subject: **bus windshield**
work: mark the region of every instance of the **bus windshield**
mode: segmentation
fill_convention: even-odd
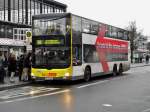
[[[34,20],[33,29],[33,36],[44,35],[64,35],[68,32],[70,31],[70,26],[67,19],[69,18],[67,18],[63,17],[65,18],[60,18],[44,19],[38,19]]]
[[[36,47],[35,50],[35,64],[36,66],[47,67],[56,67],[54,66],[59,67],[57,66],[61,67],[60,66],[64,67],[69,65],[70,61],[70,54],[69,56],[70,52],[69,54],[70,51],[68,47]]]
[[[71,41],[70,32],[70,23],[68,17],[59,18],[61,17],[57,18],[46,18],[34,19],[33,22],[33,36],[32,40],[33,46],[33,66],[36,67],[52,68],[63,67],[67,67],[70,65],[71,61],[71,52],[70,45]]]

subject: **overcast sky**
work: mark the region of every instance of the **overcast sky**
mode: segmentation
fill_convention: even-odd
[[[138,30],[143,29],[144,36],[145,35],[146,35],[150,36],[150,0],[55,0],[57,1],[68,5],[67,11],[77,15],[85,17],[91,19],[101,22],[109,24],[115,26],[119,27],[124,28],[128,25],[130,21],[134,21],[135,19],[138,29]]]

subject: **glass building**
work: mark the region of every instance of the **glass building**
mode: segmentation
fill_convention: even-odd
[[[66,12],[67,7],[66,5],[53,0],[0,0],[0,51],[5,51],[10,52],[14,50],[15,51],[22,51],[25,45],[25,37],[20,37],[23,36],[27,36],[23,34],[27,31],[24,29],[28,29],[28,31],[31,27],[32,21],[32,15],[42,14],[53,13],[59,13]]]

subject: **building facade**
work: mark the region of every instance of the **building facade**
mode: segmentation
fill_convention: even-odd
[[[30,28],[31,30],[32,22],[32,16],[35,15],[40,14],[55,13],[59,13],[66,12],[67,6],[64,4],[57,2],[53,0],[0,0],[0,51],[5,52],[15,52],[15,54],[19,54],[17,53],[21,51],[21,52],[25,50],[26,42],[26,37],[25,33],[27,29],[28,32]]]
[[[138,49],[134,50],[134,61],[137,63],[145,61],[145,57],[148,53],[147,45],[148,43],[148,37],[146,36],[140,35],[142,36],[137,36],[136,41],[135,39],[134,43],[137,48]]]

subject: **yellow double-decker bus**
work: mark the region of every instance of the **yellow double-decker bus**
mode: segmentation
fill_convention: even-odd
[[[37,15],[33,16],[32,42],[33,55],[32,56],[32,68],[31,73],[32,79],[37,80],[71,80],[84,79],[85,81],[89,81],[91,77],[97,76],[110,73],[116,74],[120,74],[130,68],[130,47],[128,39],[128,31],[109,25],[88,19],[68,13],[58,13],[56,14],[51,14]]]

